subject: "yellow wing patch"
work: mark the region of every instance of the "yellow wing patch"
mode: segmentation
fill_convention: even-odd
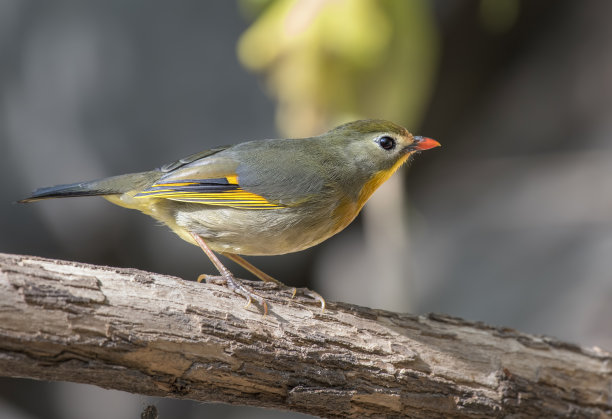
[[[282,208],[283,205],[272,203],[263,197],[259,195],[246,191],[239,186],[237,175],[231,175],[222,178],[206,179],[187,179],[175,182],[163,182],[152,185],[151,187],[136,194],[134,198],[161,198],[184,202],[188,202],[236,208],[253,209],[267,209]]]

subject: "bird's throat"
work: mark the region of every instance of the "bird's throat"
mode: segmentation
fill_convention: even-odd
[[[387,180],[406,162],[410,155],[411,154],[407,154],[398,160],[391,168],[377,172],[366,182],[359,195],[358,200],[358,207],[360,210],[374,192],[377,189]]]

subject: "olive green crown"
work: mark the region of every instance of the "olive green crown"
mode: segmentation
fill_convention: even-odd
[[[362,134],[381,132],[385,132],[397,134],[401,136],[406,136],[410,134],[405,128],[392,122],[378,119],[368,119],[366,120],[359,120],[346,123],[335,128],[329,131],[331,133],[364,133]]]

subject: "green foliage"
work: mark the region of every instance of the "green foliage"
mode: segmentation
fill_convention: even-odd
[[[379,118],[393,120],[411,127],[417,125],[430,97],[439,51],[439,42],[429,3],[423,0],[307,0],[282,0],[270,1],[253,0],[241,2],[242,9],[253,15],[260,10],[256,19],[243,35],[238,43],[238,54],[241,61],[248,69],[264,75],[269,93],[278,100],[277,122],[284,135],[300,135],[319,132],[334,125],[350,120],[365,118]]]

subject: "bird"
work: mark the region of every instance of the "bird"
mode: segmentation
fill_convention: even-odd
[[[317,136],[305,138],[256,140],[202,151],[149,171],[121,175],[90,181],[39,188],[28,197],[17,202],[25,203],[52,198],[99,196],[119,206],[140,211],[166,225],[182,239],[201,248],[218,270],[219,275],[199,275],[198,280],[224,285],[246,299],[248,305],[255,299],[262,307],[265,315],[269,311],[265,299],[233,275],[215,254],[222,255],[240,265],[263,281],[286,287],[283,283],[255,267],[241,256],[278,255],[301,251],[318,244],[343,230],[352,222],[375,190],[416,153],[440,146],[439,142],[431,138],[413,135],[405,128],[388,120],[366,119],[346,123]],[[306,295],[320,302],[323,312],[326,302],[318,293],[306,289]]]

